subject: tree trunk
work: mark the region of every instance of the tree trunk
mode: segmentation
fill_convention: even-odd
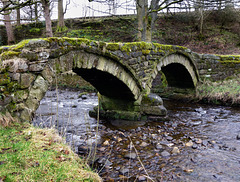
[[[52,29],[50,14],[50,4],[49,0],[41,0],[44,11],[45,22],[46,26],[46,35],[47,37],[51,37],[53,36]]]
[[[155,23],[157,19],[157,15],[158,11],[157,11],[159,7],[158,3],[159,5],[159,0],[152,0],[151,3],[151,20],[150,18],[151,22],[150,21],[151,25],[150,32],[152,36],[153,31],[155,28]]]
[[[62,30],[65,26],[64,19],[63,4],[63,0],[58,0],[58,28],[61,32],[61,28]]]
[[[38,3],[35,3],[34,6],[34,15],[35,23],[38,23],[39,19],[38,14]]]
[[[8,41],[8,45],[13,44],[15,43],[15,39],[13,30],[10,17],[9,11],[4,11],[4,22],[6,29]],[[3,6],[5,6],[8,2],[6,0],[2,0]]]
[[[20,9],[17,9],[17,26],[20,26],[21,25],[20,21],[21,21],[20,13]]]
[[[140,41],[145,41],[150,42],[151,40],[151,29],[148,22],[148,0],[137,0],[136,3],[137,14],[138,28],[137,40]]]

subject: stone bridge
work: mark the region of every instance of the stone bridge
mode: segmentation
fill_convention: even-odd
[[[169,86],[175,87],[192,88],[196,87],[201,78],[214,78],[214,71],[223,65],[222,62],[229,62],[230,58],[233,70],[224,77],[231,75],[234,72],[240,61],[239,56],[231,57],[211,55],[202,55],[195,53],[184,47],[141,42],[129,43],[109,43],[93,41],[87,39],[59,38],[46,38],[42,39],[25,40],[16,45],[0,47],[0,62],[1,66],[0,75],[0,112],[7,112],[14,116],[24,120],[31,121],[34,114],[53,79],[57,73],[72,71],[79,75],[94,86],[99,91],[100,103],[102,114],[115,118],[137,120],[143,119],[149,116],[166,116],[166,110],[162,104],[162,99],[150,93],[153,81],[160,70],[165,74]],[[206,60],[214,63],[214,67],[211,67],[213,64],[206,64]]]

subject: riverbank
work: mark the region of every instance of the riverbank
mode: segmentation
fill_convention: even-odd
[[[153,87],[152,92],[154,92],[161,96],[163,98],[184,101],[184,102],[199,103],[215,105],[228,106],[239,107],[240,105],[240,74],[236,74],[236,75],[230,77],[226,79],[213,82],[214,81],[207,80],[207,79],[200,82],[199,83],[196,88],[192,89],[188,88],[178,88],[168,87],[166,83]]]
[[[54,129],[42,129],[34,127],[28,123],[15,123],[12,123],[5,127],[1,126],[0,127],[0,181],[64,181],[102,181],[98,174],[93,172],[84,161],[84,159],[80,159],[71,149],[68,145],[64,144],[65,140],[60,136],[57,133]]]

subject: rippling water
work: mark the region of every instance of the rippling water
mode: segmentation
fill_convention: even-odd
[[[156,181],[214,181],[231,182],[240,181],[240,140],[237,140],[237,136],[240,135],[240,110],[230,107],[210,106],[197,104],[183,103],[170,100],[164,100],[164,104],[168,111],[170,121],[148,122],[114,121],[100,121],[97,139],[97,156],[94,165],[104,180],[105,181],[145,181],[150,178]],[[54,91],[48,91],[36,113],[33,123],[42,127],[58,126],[59,132],[66,137],[67,142],[74,147],[75,151],[87,156],[91,151],[91,147],[86,148],[96,141],[96,133],[97,121],[88,116],[88,111],[97,105],[97,98],[96,94],[91,94],[78,98],[79,92],[60,90],[58,94]]]

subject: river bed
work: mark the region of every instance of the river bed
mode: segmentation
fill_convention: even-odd
[[[64,90],[53,91],[48,91],[42,101],[36,113],[33,124],[42,127],[49,127],[53,126],[57,127],[60,133],[79,155],[85,157],[105,181],[177,181],[200,181],[235,182],[240,181],[240,109],[236,108],[204,105],[193,103],[186,103],[169,100],[164,100],[164,104],[168,111],[169,121],[148,122],[116,121],[100,121],[98,124],[96,119],[89,117],[88,112],[99,103],[95,93],[83,95],[79,97],[80,92]],[[96,148],[96,156],[93,154]]]

